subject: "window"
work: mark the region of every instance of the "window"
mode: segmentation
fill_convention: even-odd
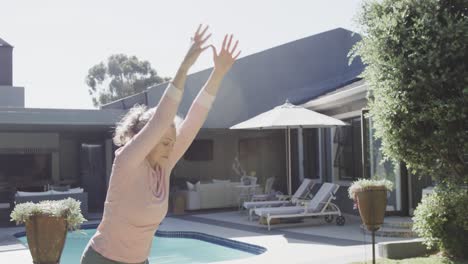
[[[190,161],[208,161],[213,160],[213,140],[205,139],[202,139],[198,140],[194,140],[189,148],[184,155],[184,159]]]
[[[350,126],[336,127],[333,141],[336,148],[334,160],[334,166],[340,180],[352,181],[362,177],[362,167],[361,122],[360,118],[349,119],[344,121],[350,124]]]
[[[43,183],[51,180],[51,154],[40,153],[32,154],[24,154],[12,153],[6,154],[2,153],[0,156],[0,182],[9,182],[18,187],[42,186]]]

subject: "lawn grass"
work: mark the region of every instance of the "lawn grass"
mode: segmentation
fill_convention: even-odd
[[[379,264],[468,264],[468,260],[452,260],[447,258],[434,255],[435,256],[421,257],[413,258],[398,260],[385,259],[383,258],[377,259],[376,263]],[[352,264],[371,264],[372,260],[365,262],[355,262]]]

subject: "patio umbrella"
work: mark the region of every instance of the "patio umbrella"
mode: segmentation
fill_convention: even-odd
[[[293,105],[287,100],[285,104],[276,107],[270,110],[245,121],[230,127],[230,129],[286,129],[287,150],[288,186],[288,194],[291,195],[291,143],[290,128],[321,128],[347,125],[345,122],[313,111],[300,106]]]

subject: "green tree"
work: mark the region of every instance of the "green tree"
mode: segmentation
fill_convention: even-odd
[[[116,54],[110,56],[105,63],[102,62],[90,68],[86,77],[86,83],[89,87],[88,91],[92,98],[94,106],[99,106],[143,91],[149,87],[170,80],[167,78],[158,76],[157,72],[153,69],[148,61],[141,61],[135,56],[129,56],[122,54]]]
[[[385,155],[395,160],[404,161],[412,173],[422,175],[429,175],[438,180],[448,183],[468,183],[467,168],[468,140],[468,6],[468,0],[384,0],[364,2],[357,20],[362,27],[363,39],[351,51],[352,57],[359,56],[367,66],[363,75],[369,87],[369,114],[373,120],[376,131],[376,137],[382,139],[382,150]]]

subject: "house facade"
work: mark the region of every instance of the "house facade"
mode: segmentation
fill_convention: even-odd
[[[392,180],[397,188],[390,194],[387,210],[389,214],[410,215],[420,200],[422,188],[431,184],[429,179],[419,179],[407,173],[404,164],[385,161],[379,149],[380,142],[374,139],[372,123],[365,115],[367,103],[366,95],[368,88],[365,82],[359,77],[365,67],[359,58],[349,63],[348,51],[361,39],[359,35],[346,29],[337,28],[244,57],[237,61],[225,79],[204,125],[194,142],[176,166],[171,177],[171,189],[186,189],[186,183],[209,182],[216,180],[238,182],[241,178],[233,169],[233,163],[237,159],[248,174],[257,176],[259,185],[264,185],[268,178],[275,177],[275,189],[286,193],[286,133],[282,130],[265,130],[259,131],[229,130],[231,126],[285,103],[286,99],[292,103],[346,121],[350,126],[336,128],[292,129],[292,190],[296,189],[303,178],[309,178],[319,183],[334,182],[340,185],[336,202],[344,212],[357,214],[347,194],[348,187],[356,178],[381,176]],[[13,193],[18,190],[29,191],[42,190],[46,184],[57,184],[83,187],[90,195],[91,207],[98,212],[102,207],[115,149],[111,140],[114,126],[127,110],[137,103],[155,107],[168,84],[162,84],[151,87],[144,92],[102,106],[100,110],[34,109],[24,107],[24,88],[11,85],[12,46],[3,43],[0,47],[1,69],[11,69],[0,75],[0,203],[11,203]],[[184,117],[196,95],[210,75],[211,68],[187,76],[185,91],[178,114]]]

